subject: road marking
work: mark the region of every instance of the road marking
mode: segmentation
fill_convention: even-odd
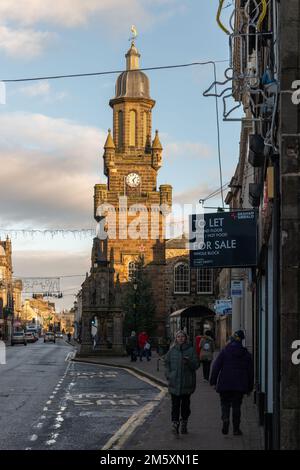
[[[153,401],[144,406],[143,408],[132,415],[127,421],[107,442],[100,450],[120,450],[125,443],[133,432],[140,426],[144,423],[148,416],[152,413],[154,409],[167,393],[167,390],[163,389],[155,398],[155,401]]]
[[[39,429],[43,427],[43,423],[37,423],[37,424],[33,426],[38,429]]]

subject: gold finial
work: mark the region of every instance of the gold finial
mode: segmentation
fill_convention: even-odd
[[[137,30],[135,26],[136,25],[132,25],[131,28],[132,35],[129,39],[130,42],[131,40],[132,44],[134,44],[134,41],[138,35],[137,32]]]

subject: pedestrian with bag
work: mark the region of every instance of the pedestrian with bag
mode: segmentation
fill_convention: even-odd
[[[220,395],[223,422],[222,433],[226,435],[229,431],[230,419],[230,407],[232,410],[233,434],[237,436],[243,435],[240,429],[241,413],[241,406],[244,394],[250,395],[253,389],[254,379],[254,372],[252,356],[243,345],[242,342],[245,337],[243,330],[239,330],[235,332],[230,341],[220,353],[213,364],[210,382],[212,386],[216,386],[216,390]]]
[[[181,424],[181,434],[187,434],[187,429],[188,419],[191,413],[190,404],[190,396],[195,391],[196,385],[196,371],[199,366],[199,360],[192,344],[187,339],[187,334],[181,330],[176,333],[174,342],[164,359],[166,377],[168,382],[168,390],[171,395],[172,405],[171,415],[172,423],[172,432],[178,437],[180,422]]]
[[[211,330],[206,330],[203,337],[201,339],[199,345],[200,352],[199,355],[200,363],[202,364],[203,370],[203,376],[204,380],[208,382],[209,380],[210,371],[211,365],[213,359],[213,355],[215,348],[213,337]]]
[[[142,359],[145,354],[145,344],[149,341],[149,337],[147,333],[145,331],[141,331],[143,332],[139,333],[138,338],[139,356],[141,362],[142,360]]]

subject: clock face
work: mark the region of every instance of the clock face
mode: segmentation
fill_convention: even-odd
[[[136,173],[131,173],[126,176],[126,181],[127,185],[133,188],[139,186],[141,180],[140,176]]]

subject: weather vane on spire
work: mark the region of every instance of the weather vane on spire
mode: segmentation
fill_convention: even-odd
[[[134,42],[134,41],[136,38],[138,34],[137,35],[137,30],[135,26],[136,25],[132,25],[131,27],[131,31],[132,35],[129,39],[129,42],[130,40],[133,44]]]

